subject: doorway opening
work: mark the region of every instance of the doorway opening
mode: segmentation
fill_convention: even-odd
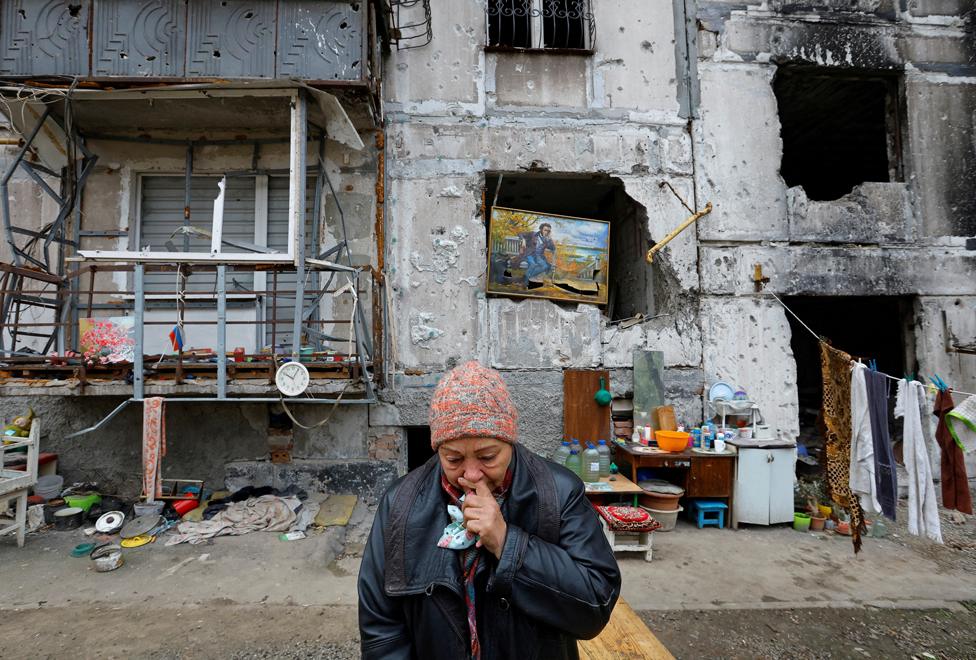
[[[847,297],[825,296],[784,297],[784,303],[817,333],[828,339],[833,346],[863,360],[876,359],[878,371],[900,378],[907,372],[917,372],[914,345],[914,307],[912,298],[891,296]],[[800,442],[809,448],[820,449],[825,445],[820,420],[823,395],[819,342],[788,313],[792,334],[791,345],[796,363],[799,408]],[[890,424],[889,428],[893,431],[899,426]],[[892,387],[891,396],[896,394]]]
[[[423,465],[434,453],[431,447],[431,434],[429,426],[409,426],[404,428],[406,434],[408,471],[414,469]]]

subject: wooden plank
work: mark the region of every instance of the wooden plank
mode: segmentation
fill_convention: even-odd
[[[581,660],[674,660],[674,657],[647,627],[625,600],[621,597],[617,602],[608,624],[597,638],[578,642],[578,647]]]
[[[586,441],[591,441],[595,444],[600,439],[610,440],[610,406],[599,406],[593,397],[600,388],[600,378],[604,379],[606,389],[610,389],[609,371],[595,370],[566,370],[563,374],[564,387],[563,414],[563,431],[566,439],[577,438],[584,447]]]

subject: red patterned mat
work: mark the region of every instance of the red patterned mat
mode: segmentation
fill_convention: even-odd
[[[657,521],[644,509],[632,506],[614,505],[593,505],[597,512],[607,523],[612,532],[651,532],[660,528],[661,524]]]

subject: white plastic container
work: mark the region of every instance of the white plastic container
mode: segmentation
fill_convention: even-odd
[[[62,476],[58,475],[45,475],[37,478],[34,488],[34,494],[42,497],[46,500],[57,498],[60,494],[62,490],[64,481]]]
[[[679,513],[684,510],[680,505],[677,509],[670,511],[659,510],[647,507],[642,507],[651,514],[654,519],[662,525],[657,531],[660,532],[666,532],[674,529]]]

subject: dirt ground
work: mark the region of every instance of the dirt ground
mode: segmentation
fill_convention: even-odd
[[[180,608],[160,608],[149,605],[122,607],[48,607],[7,612],[0,621],[0,658],[45,658],[76,657],[172,659],[221,658],[246,659],[313,658],[333,660],[351,660],[360,656],[354,607],[242,606],[218,601]],[[976,605],[945,610],[837,609],[641,612],[641,617],[679,660],[698,658],[773,658],[777,659],[866,658],[976,658]]]
[[[705,658],[845,659],[878,658],[891,659],[976,658],[976,604],[946,610],[850,609],[733,610],[729,611],[641,612],[641,616],[662,642],[678,659]]]

